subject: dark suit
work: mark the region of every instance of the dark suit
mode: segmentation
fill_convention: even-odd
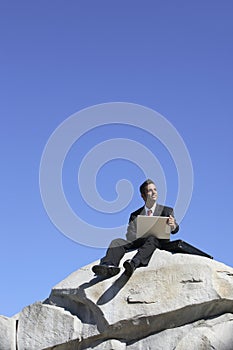
[[[136,233],[137,229],[136,224],[136,217],[139,215],[146,215],[145,209],[145,205],[134,212],[130,214],[130,217],[126,235],[126,237],[128,241],[132,241],[136,239]],[[172,208],[171,207],[163,206],[159,204],[156,204],[155,210],[153,215],[156,216],[162,216],[169,217],[170,215],[174,217],[174,212]],[[178,224],[175,230],[170,233],[174,234],[177,233],[179,229],[179,225]]]
[[[165,240],[158,239],[153,236],[144,237],[136,239],[136,235],[137,229],[136,224],[137,220],[136,219],[138,215],[146,215],[145,207],[143,206],[131,214],[129,220],[126,236],[127,240],[121,239],[116,239],[112,241],[106,253],[105,257],[102,258],[100,262],[102,264],[106,264],[118,266],[121,259],[126,252],[137,249],[138,251],[136,255],[134,256],[133,261],[136,267],[141,266],[147,266],[152,255],[156,248],[162,248]],[[153,216],[174,216],[174,212],[171,207],[163,206],[157,203],[155,209]],[[174,234],[179,231],[179,226],[176,222],[176,228],[170,233]]]

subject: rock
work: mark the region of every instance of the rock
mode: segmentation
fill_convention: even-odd
[[[204,321],[199,326],[195,327],[183,338],[178,343],[175,349],[178,350],[183,350],[187,349],[187,344],[189,344],[189,350],[204,349],[233,350],[233,314],[227,314],[211,320]]]
[[[86,344],[85,345],[85,341],[81,342],[73,341],[55,346],[56,347],[50,347],[42,350],[78,350],[76,349],[83,350],[127,350],[127,346],[126,343],[120,341],[115,339],[103,340],[104,339],[97,341],[93,342],[90,347]]]
[[[89,343],[74,341],[56,346],[44,350],[74,350],[78,349],[87,350],[143,350],[147,349],[156,350],[205,350],[233,350],[233,314],[226,314],[209,320],[201,320],[184,326],[166,330],[127,344],[113,339],[106,341],[100,339],[96,341],[93,339]]]
[[[38,350],[50,346],[69,341],[69,340],[79,338],[82,330],[82,323],[78,318],[70,314],[70,312],[66,311],[62,308],[50,305],[42,304],[40,301],[24,308],[20,314],[18,323],[17,342],[17,350]]]
[[[86,336],[91,343],[86,342],[86,348],[100,339],[117,339],[129,344],[136,342],[153,334],[161,334],[166,330],[180,330],[181,327],[203,319],[207,319],[228,313],[233,313],[233,269],[224,264],[204,257],[181,254],[172,254],[168,252],[157,250],[154,254],[148,267],[138,268],[129,280],[123,273],[108,279],[95,278],[91,271],[92,264],[85,267],[69,276],[53,288],[49,299],[58,305],[66,307],[72,314],[76,314],[81,320],[84,316],[79,306],[85,305],[88,312],[88,322],[97,326],[96,332],[86,330]],[[136,253],[128,253],[123,260],[131,257]],[[183,341],[187,345],[187,339]],[[180,350],[183,345],[181,341]],[[171,346],[177,346],[178,343]],[[217,325],[214,329],[218,329]]]
[[[74,272],[54,287],[48,299],[43,302],[38,302],[23,309],[16,319],[0,318],[0,340],[3,339],[0,350],[76,350],[142,350],[146,349],[159,350],[207,350],[211,349],[222,350],[233,350],[233,268],[205,257],[181,254],[172,254],[166,251],[156,250],[151,259],[149,266],[138,268],[130,278],[124,275],[123,262],[133,256],[135,252],[127,253],[121,263],[121,273],[111,278],[106,279],[94,276],[91,268],[97,261]],[[17,330],[17,345],[14,343]]]
[[[201,320],[191,324],[185,325],[186,326],[166,330],[142,339],[126,347],[127,350],[142,350],[146,349],[167,350],[198,350],[203,349],[207,350],[211,349],[222,350],[233,350],[233,314],[226,314],[209,320]]]
[[[6,317],[0,315],[0,350],[15,350],[16,348],[16,328],[17,322],[15,319]]]
[[[91,348],[87,348],[89,349],[98,350],[126,350],[127,348],[126,343],[120,341],[115,339],[111,339],[106,341],[101,342],[97,345]]]

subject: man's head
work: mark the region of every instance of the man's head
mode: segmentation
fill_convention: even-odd
[[[141,196],[145,202],[148,208],[152,207],[156,201],[158,196],[157,189],[155,184],[151,179],[147,179],[140,187],[140,190]]]

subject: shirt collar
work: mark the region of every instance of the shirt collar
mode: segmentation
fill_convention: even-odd
[[[154,214],[155,209],[156,205],[156,201],[153,206],[151,208],[147,208],[145,204],[145,208],[146,214],[147,215],[148,210],[152,210],[152,214]]]

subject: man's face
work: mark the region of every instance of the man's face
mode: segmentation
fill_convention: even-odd
[[[156,202],[158,195],[157,190],[155,184],[150,184],[145,188],[145,192],[146,193],[142,194],[142,197],[146,203],[151,203],[151,204]]]

